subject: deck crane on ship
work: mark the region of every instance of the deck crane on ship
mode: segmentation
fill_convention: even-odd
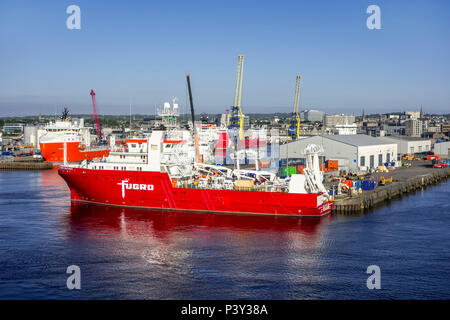
[[[101,128],[100,124],[97,110],[96,106],[95,93],[93,89],[92,88],[90,94],[92,98],[93,110],[93,115],[95,119],[95,123],[96,131],[100,144],[102,141],[102,135]]]
[[[301,80],[301,76],[297,74],[296,81],[296,85],[294,99],[294,105],[289,128],[288,131],[289,136],[292,137],[292,140],[296,140],[299,139],[300,135],[300,124],[299,107],[300,85]]]

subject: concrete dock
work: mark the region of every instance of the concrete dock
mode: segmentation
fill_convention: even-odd
[[[394,198],[399,197],[423,188],[429,185],[435,184],[447,179],[450,175],[450,168],[433,168],[430,161],[410,161],[413,165],[409,168],[402,167],[388,173],[376,173],[372,176],[378,180],[382,175],[386,178],[393,177],[393,182],[383,186],[379,186],[373,190],[367,191],[363,191],[362,194],[357,194],[341,199],[336,199],[333,210],[334,213],[349,214],[359,214],[377,205]]]
[[[28,159],[22,159],[18,158],[17,161],[15,158],[13,161],[9,161],[1,160],[0,163],[0,170],[43,170],[52,169],[53,167],[53,163],[49,162],[42,162],[42,160]]]

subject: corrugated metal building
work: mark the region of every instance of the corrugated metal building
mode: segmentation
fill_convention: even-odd
[[[436,143],[434,146],[434,154],[442,157],[446,157],[449,158],[450,152],[450,141],[448,141],[446,142]]]
[[[402,136],[386,136],[382,138],[391,142],[397,143],[397,149],[399,155],[407,154],[412,155],[416,153],[422,153],[431,151],[431,140],[414,137]]]
[[[365,170],[376,167],[387,162],[395,161],[397,156],[397,143],[385,141],[381,138],[377,138],[365,135],[327,135],[325,136],[313,136],[285,144],[280,146],[280,155],[282,159],[288,158],[305,158],[303,151],[308,144],[312,144],[321,145],[324,150],[323,154],[326,160],[339,160],[339,168],[354,171]]]

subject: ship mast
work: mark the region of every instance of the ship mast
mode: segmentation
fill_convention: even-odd
[[[197,130],[195,124],[195,117],[193,101],[191,89],[190,80],[190,75],[186,74],[189,96],[191,113],[193,129],[193,135],[195,143],[196,157],[196,162],[200,162],[200,155],[199,148],[198,135]]]

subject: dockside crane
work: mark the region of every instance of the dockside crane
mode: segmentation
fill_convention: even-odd
[[[95,94],[94,90],[91,89],[91,90],[90,94],[92,98],[93,108],[93,113],[95,120],[96,131],[100,143],[102,141],[102,137],[101,128],[100,124],[97,110],[96,105]]]
[[[288,130],[289,135],[291,136],[293,140],[299,139],[300,135],[300,125],[299,104],[300,90],[301,76],[297,74],[296,81],[296,85],[294,99],[294,104],[292,116],[289,129]]]
[[[233,105],[231,111],[230,123],[229,128],[231,129],[235,129],[239,128],[239,139],[242,140],[243,138],[243,127],[244,117],[241,106],[242,88],[243,71],[244,59],[244,55],[238,55],[238,65],[236,79],[235,96]]]

